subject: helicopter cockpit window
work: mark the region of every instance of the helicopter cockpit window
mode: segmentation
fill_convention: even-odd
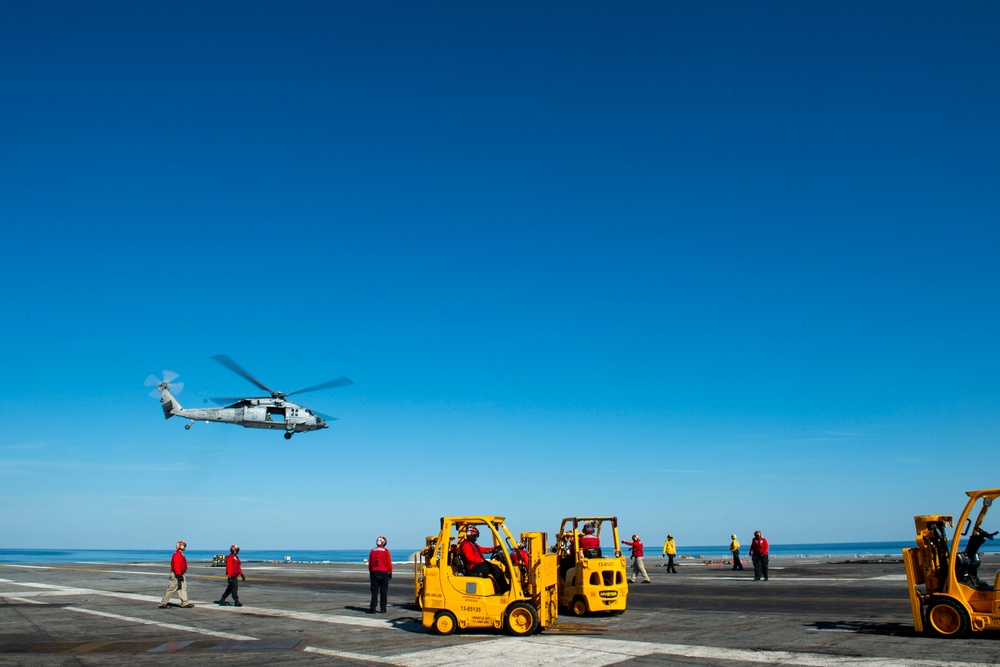
[[[314,414],[312,410],[310,409],[306,409],[304,410],[307,415],[314,416]]]

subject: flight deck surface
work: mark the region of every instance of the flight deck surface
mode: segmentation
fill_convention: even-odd
[[[914,634],[902,563],[853,564],[774,557],[769,581],[754,582],[751,568],[736,573],[727,566],[679,563],[679,574],[667,574],[657,558],[646,559],[652,583],[630,585],[628,609],[623,616],[597,615],[579,618],[562,613],[555,627],[525,639],[480,631],[439,637],[422,628],[419,610],[413,603],[412,566],[398,565],[389,592],[390,605],[386,614],[368,614],[369,577],[364,564],[285,564],[243,563],[248,580],[239,588],[243,607],[213,605],[226,587],[223,569],[200,562],[189,562],[188,591],[195,608],[181,608],[175,595],[172,608],[157,608],[168,581],[166,563],[68,563],[37,565],[0,564],[0,665],[167,665],[182,659],[184,665],[409,665],[417,667],[444,665],[570,665],[589,667],[608,665],[794,665],[806,667],[850,667],[866,665],[912,665],[916,667],[965,667],[1000,663],[998,636],[987,633],[965,640],[945,640]],[[1000,558],[993,554],[984,557],[983,573],[1000,568]]]

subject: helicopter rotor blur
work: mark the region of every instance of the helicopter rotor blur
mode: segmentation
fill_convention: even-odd
[[[212,398],[224,408],[185,408],[177,401],[176,396],[183,384],[179,383],[170,384],[179,376],[171,371],[164,371],[163,378],[159,379],[151,374],[146,380],[146,385],[157,387],[150,395],[159,396],[165,418],[179,416],[191,420],[184,428],[189,430],[196,421],[230,423],[252,428],[283,430],[285,439],[290,439],[294,433],[313,431],[328,428],[327,422],[336,419],[287,400],[292,395],[355,384],[348,377],[342,377],[291,392],[279,392],[265,385],[227,355],[216,355],[211,358],[249,381],[270,395],[259,397]]]

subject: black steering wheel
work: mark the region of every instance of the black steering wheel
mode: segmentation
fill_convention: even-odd
[[[503,555],[504,551],[501,545],[495,546],[490,555],[490,560],[499,561],[503,560]]]

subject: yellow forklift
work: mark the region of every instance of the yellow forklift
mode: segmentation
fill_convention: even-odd
[[[563,519],[557,536],[555,550],[557,554],[559,567],[559,603],[577,616],[600,611],[621,614],[625,612],[628,589],[626,581],[626,560],[622,553],[616,516],[580,516]]]
[[[427,537],[425,548],[415,556],[414,578],[415,598],[422,611],[422,624],[440,635],[450,635],[458,629],[486,628],[501,629],[515,636],[529,635],[549,627],[558,617],[556,555],[547,553],[547,534],[543,532],[520,533],[525,543],[526,566],[511,559],[516,545],[501,516],[476,515],[441,518],[439,535]],[[486,562],[470,565],[462,556],[462,543],[467,540],[480,552],[487,550],[482,545],[491,545]]]
[[[946,529],[954,526],[951,515],[914,516],[917,546],[903,550],[912,613],[916,631],[949,638],[966,636],[971,632],[1000,629],[1000,571],[992,580],[982,581],[978,572],[981,562],[979,551],[986,540],[991,540],[998,534],[985,531],[982,525],[989,509],[1000,493],[1000,488],[966,492],[969,499],[959,519],[950,544]],[[978,502],[979,510],[973,523],[972,517]],[[960,542],[967,536],[964,546]]]

